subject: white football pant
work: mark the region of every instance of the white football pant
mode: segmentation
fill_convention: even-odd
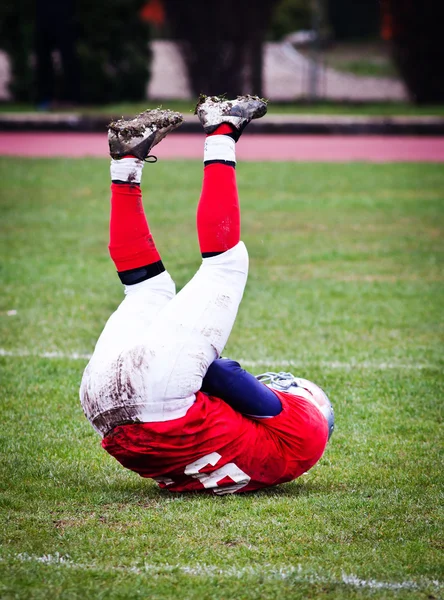
[[[92,357],[84,373],[80,390],[80,397],[85,414],[98,432],[104,436],[118,424],[138,421],[142,422],[165,421],[183,417],[193,402],[209,366],[222,353],[234,324],[247,280],[248,270],[248,255],[244,242],[239,242],[235,247],[219,255],[203,259],[201,266],[190,282],[176,295],[174,283],[167,271],[133,286],[125,286],[125,299],[109,319],[97,343]]]

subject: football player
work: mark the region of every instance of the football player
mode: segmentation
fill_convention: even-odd
[[[307,471],[321,458],[333,429],[333,412],[326,394],[315,384],[287,373],[268,373],[255,377],[243,369],[237,361],[220,358],[234,324],[247,280],[248,252],[240,237],[240,213],[236,179],[236,145],[247,123],[266,114],[267,103],[256,96],[242,96],[232,101],[221,98],[201,96],[196,111],[205,132],[203,186],[197,209],[197,231],[202,260],[200,268],[188,284],[176,295],[175,286],[160,257],[145,217],[140,186],[144,163],[157,160],[149,153],[168,133],[178,127],[184,118],[179,113],[158,109],[144,112],[131,120],[119,120],[109,125],[109,142],[111,158],[111,204],[109,252],[124,288],[125,298],[106,324],[84,373],[80,391],[81,402],[86,416],[102,438],[102,447],[124,466],[142,476],[155,479],[161,487],[175,492],[204,491],[220,494],[251,491],[293,480]]]

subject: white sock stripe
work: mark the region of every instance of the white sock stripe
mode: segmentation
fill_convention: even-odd
[[[145,162],[136,158],[124,158],[117,160],[111,159],[110,172],[111,176],[111,180],[125,181],[129,183],[140,183],[141,181],[142,172]]]
[[[232,162],[236,162],[235,143],[234,139],[226,135],[214,135],[206,138],[204,148],[204,162],[214,160],[223,160]]]

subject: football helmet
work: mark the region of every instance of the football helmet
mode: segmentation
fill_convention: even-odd
[[[258,380],[275,390],[290,393],[305,398],[317,407],[327,420],[328,424],[328,439],[330,439],[334,429],[334,413],[332,405],[329,399],[323,390],[314,383],[308,380],[294,376],[290,373],[282,372],[268,372],[255,376]]]

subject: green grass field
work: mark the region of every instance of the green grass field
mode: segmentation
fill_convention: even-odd
[[[77,391],[86,360],[81,355],[90,353],[107,317],[121,299],[121,288],[106,250],[109,188],[107,160],[29,160],[3,157],[0,161],[2,245],[0,459],[1,504],[0,599],[148,598],[152,599],[441,598],[444,588],[442,412],[444,385],[443,325],[444,171],[440,165],[413,165],[246,163],[237,166],[243,213],[243,238],[250,251],[251,273],[240,315],[225,353],[254,371],[288,369],[325,387],[335,406],[337,429],[321,462],[296,482],[251,495],[228,496],[171,495],[123,468],[101,449],[99,439],[82,414]],[[146,166],[143,187],[151,227],[165,262],[180,289],[200,264],[193,220],[202,172],[199,162],[176,161]]]

